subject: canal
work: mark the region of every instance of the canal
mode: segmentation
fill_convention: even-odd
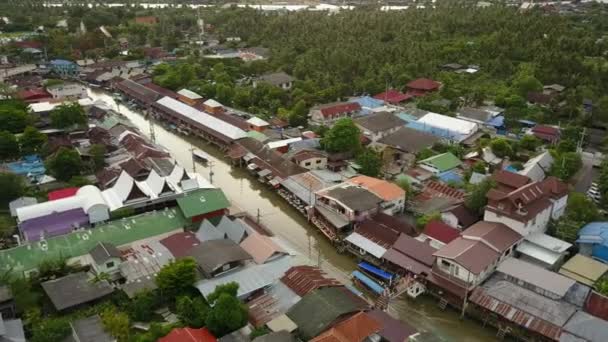
[[[265,185],[259,183],[242,168],[233,168],[224,156],[218,149],[195,138],[182,136],[165,129],[160,124],[155,124],[153,129],[156,142],[168,149],[177,161],[186,168],[193,168],[191,153],[192,147],[201,149],[212,157],[212,162],[205,166],[199,163],[194,164],[196,171],[212,181],[215,186],[222,189],[231,202],[237,207],[255,216],[259,213],[261,222],[269,228],[273,233],[289,242],[297,251],[319,265],[330,275],[344,281],[348,281],[349,275],[357,265],[350,255],[339,255],[325,237],[321,234],[295,209],[290,206],[277,194]],[[404,297],[392,300],[389,306],[389,312],[414,326],[422,333],[418,340],[426,342],[445,341],[479,342],[496,340],[495,331],[490,328],[483,328],[480,323],[467,319],[461,320],[457,311],[449,309],[440,310],[435,300],[427,296],[419,297],[415,301]],[[117,104],[109,94],[98,90],[90,90],[89,95],[93,100],[102,100],[129,119],[144,135],[151,136],[150,122],[138,113],[121,104]],[[213,177],[208,175],[213,171]]]

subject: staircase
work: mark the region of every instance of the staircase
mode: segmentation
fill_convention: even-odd
[[[448,304],[448,301],[444,298],[442,298],[439,303],[439,307],[441,310],[445,310]]]

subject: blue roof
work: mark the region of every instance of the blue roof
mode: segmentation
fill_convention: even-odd
[[[41,175],[45,174],[46,170],[43,162],[37,155],[33,155],[24,157],[23,160],[18,161],[7,164],[8,169],[12,172],[19,175]]]
[[[360,281],[367,287],[371,290],[379,294],[383,293],[384,289],[384,288],[367,276],[361,272],[356,270],[357,271],[353,271],[352,276],[353,276]]]
[[[537,124],[536,122],[528,120],[518,120],[519,123],[526,125],[532,126],[536,126]]]
[[[512,166],[514,165],[510,165],[505,168],[504,169],[504,170],[514,173],[519,173],[519,171],[514,167]]]
[[[449,182],[457,183],[459,184],[463,182],[463,180],[461,176],[453,170],[451,170],[440,174],[439,177],[440,180],[446,183],[451,183]]]
[[[505,119],[503,115],[497,115],[486,122],[487,125],[495,127],[503,127],[504,125],[504,119]]]
[[[358,97],[350,99],[349,102],[354,102],[358,103],[362,107],[372,108],[377,108],[383,106],[383,101],[376,99],[373,98],[369,96],[360,96],[362,97]]]
[[[597,244],[602,245],[608,247],[608,222],[604,221],[605,222],[593,222],[589,223],[581,228],[578,233],[578,238],[576,242],[578,243]]]
[[[415,116],[404,112],[400,112],[396,114],[396,116],[407,123],[416,121],[419,119]]]
[[[394,276],[393,274],[385,271],[365,262],[358,263],[358,267],[371,273],[374,275],[386,280],[391,280]]]
[[[59,59],[54,59],[56,60],[51,60],[50,63],[52,65],[71,65],[76,63],[67,60]]]

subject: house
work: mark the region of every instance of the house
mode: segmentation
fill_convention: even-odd
[[[270,124],[266,121],[258,117],[254,116],[255,117],[252,117],[246,121],[249,125],[249,129],[254,131],[261,132],[269,128]]]
[[[282,331],[271,332],[267,334],[260,336],[257,337],[252,340],[252,342],[295,342],[297,341],[295,337],[288,331],[284,330],[280,330]]]
[[[541,181],[545,179],[549,172],[554,162],[554,159],[549,151],[546,151],[530,159],[524,164],[524,168],[517,172],[520,174],[529,178],[534,182]]]
[[[460,237],[453,240],[435,253],[436,260],[432,273],[455,283],[466,290],[470,290],[479,284],[489,276],[503,260],[513,254],[517,245],[523,239],[520,234],[501,223],[480,221],[464,231]]]
[[[361,187],[347,183],[343,183],[327,189],[322,190],[316,193],[315,210],[317,220],[324,220],[329,224],[332,231],[339,231],[355,222],[371,216],[380,211],[380,206],[383,202],[382,198]]]
[[[420,78],[410,82],[406,84],[407,91],[406,93],[415,97],[420,97],[436,91],[440,89],[441,83],[435,81],[430,79],[424,78]]]
[[[583,311],[577,311],[568,321],[564,326],[560,337],[560,341],[595,342],[604,341],[608,341],[608,321],[595,317]]]
[[[392,216],[380,213],[373,217],[356,224],[354,231],[345,238],[347,250],[356,256],[375,264],[380,264],[381,260],[384,255],[395,243],[401,234],[411,235],[415,234],[415,228],[404,222]]]
[[[299,266],[294,266],[287,270],[281,278],[280,277],[281,282],[299,296],[303,297],[321,288],[332,287],[342,287],[341,283],[335,279],[327,277],[325,272],[318,267],[305,265],[297,265]]]
[[[168,252],[176,259],[182,258],[187,256],[188,251],[192,248],[200,244],[200,241],[194,233],[187,231],[189,232],[178,232],[158,241],[161,245],[165,247]]]
[[[434,253],[438,250],[427,243],[404,234],[400,234],[397,240],[385,253],[382,258],[387,261],[390,269],[400,273],[412,274],[412,275],[425,277],[427,275],[431,274],[431,270],[435,261]]]
[[[406,194],[404,190],[394,183],[384,180],[372,177],[361,175],[349,179],[345,182],[347,183],[359,186],[371,192],[382,199],[384,201],[381,206],[382,212],[392,215],[402,212],[405,205],[405,198]]]
[[[549,84],[551,85],[547,85],[543,86],[543,93],[550,95],[562,93],[566,88],[565,86],[558,84]]]
[[[495,188],[499,191],[507,193],[518,189],[532,182],[529,177],[525,176],[506,170],[498,170],[492,175],[492,179],[496,184]]]
[[[182,89],[177,92],[178,96],[178,100],[181,101],[186,104],[191,106],[195,106],[196,105],[203,100],[202,96],[190,90],[186,89]]]
[[[394,318],[383,310],[377,309],[372,310],[366,313],[380,323],[381,327],[377,334],[381,338],[380,341],[393,342],[413,342],[419,334],[417,330],[408,324],[400,320]]]
[[[43,290],[49,298],[57,311],[61,311],[99,300],[111,294],[115,290],[106,280],[102,280],[95,282],[91,281],[90,277],[84,271],[67,275],[63,277],[43,282],[41,284]]]
[[[326,169],[327,165],[328,157],[324,152],[313,150],[299,150],[292,155],[291,158],[292,161],[302,167],[309,170],[321,170]]]
[[[436,155],[420,161],[418,163],[419,166],[424,169],[431,172],[436,175],[452,170],[460,166],[462,163],[459,158],[454,155],[450,152],[447,152],[442,154]]]
[[[158,23],[158,18],[154,16],[140,16],[135,18],[135,22],[138,24],[149,25],[154,25]]]
[[[526,236],[519,246],[516,248],[520,259],[540,266],[550,270],[556,271],[560,268],[564,261],[572,244],[566,242],[542,233],[534,233]]]
[[[185,196],[177,198],[177,204],[185,217],[193,223],[200,222],[206,219],[223,216],[227,213],[230,206],[230,203],[224,194],[220,189],[200,189],[186,194]]]
[[[319,335],[338,322],[347,319],[357,313],[367,308],[367,303],[358,298],[349,290],[343,287],[325,287],[317,290],[306,295],[285,314],[298,326],[297,335],[307,341]]]
[[[67,82],[46,87],[46,91],[51,95],[53,99],[74,100],[82,99],[87,97],[87,89],[83,85],[78,83]]]
[[[433,220],[426,224],[423,231],[417,238],[419,240],[424,242],[428,240],[429,245],[435,249],[439,249],[454,240],[460,236],[460,231],[457,229],[446,224],[439,220]]]
[[[104,273],[109,275],[111,278],[115,278],[120,271],[120,265],[122,262],[122,254],[113,244],[104,242],[98,242],[98,244],[88,252],[93,262],[91,265],[97,275]]]
[[[436,113],[429,112],[417,120],[409,122],[407,125],[408,127],[430,133],[444,140],[456,143],[460,143],[474,136],[479,131],[480,127],[477,123]]]
[[[368,341],[377,335],[382,327],[381,323],[377,321],[374,317],[364,312],[360,312],[334,325],[329,329],[309,341],[312,342],[331,342],[336,341],[361,342]]]
[[[395,132],[400,128],[403,127],[403,121],[393,114],[385,112],[371,114],[360,118],[355,119],[355,123],[359,128],[365,137],[373,142],[375,142],[384,137]]]
[[[95,315],[85,318],[83,318],[70,322],[71,334],[71,339],[75,342],[115,342],[118,340],[113,337],[106,331],[99,315]]]
[[[555,144],[559,141],[560,137],[560,129],[551,126],[543,125],[535,125],[530,131],[534,136],[543,141],[551,144]]]
[[[247,253],[252,256],[253,260],[258,264],[263,264],[289,254],[273,240],[269,237],[256,232],[253,232],[240,243],[240,247]]]
[[[527,93],[526,99],[529,104],[533,104],[544,107],[549,107],[555,104],[557,97],[555,93],[549,93],[532,91]]]
[[[587,224],[579,230],[576,242],[579,247],[579,253],[583,255],[588,256],[603,262],[608,262],[608,222],[592,222]]]
[[[573,279],[582,284],[592,287],[608,272],[608,265],[581,254],[576,254],[563,265],[559,271],[559,273]]]
[[[157,342],[216,342],[217,340],[210,331],[206,328],[202,328],[196,329],[188,327],[183,328],[174,328],[169,334],[165,336],[160,338]]]
[[[24,331],[23,327],[23,323],[21,319],[6,319],[0,314],[0,341],[7,342],[25,342],[26,340]]]
[[[212,278],[243,265],[245,261],[252,259],[252,256],[241,247],[233,241],[229,239],[212,240],[204,241],[200,244],[188,250],[187,255],[194,258],[203,274],[208,278]]]
[[[371,146],[378,150],[381,150],[384,158],[406,167],[411,165],[415,162],[416,154],[440,141],[440,139],[431,134],[413,129],[405,126],[401,126],[392,132],[384,135],[379,139],[372,143]]]
[[[604,320],[608,320],[608,296],[601,294],[596,291],[591,291],[587,297],[584,304],[584,311],[596,317],[600,318]]]
[[[391,89],[376,95],[372,98],[383,101],[388,104],[397,105],[401,103],[405,102],[413,98],[415,96],[411,94],[406,94],[394,89]]]
[[[557,219],[563,215],[568,197],[568,189],[566,185],[554,177],[550,177],[541,182],[528,183],[514,190],[510,190],[512,185],[520,184],[530,179],[520,175],[515,176],[507,171],[499,173],[500,177],[495,179],[501,179],[499,186],[489,191],[487,195],[488,201],[484,215],[484,221],[501,222],[525,236],[531,233],[544,233],[550,219]],[[511,185],[501,178],[506,175]]]
[[[309,116],[309,123],[314,126],[324,126],[331,127],[337,120],[344,118],[351,118],[356,116],[361,109],[361,106],[355,102],[336,102],[327,104],[315,106],[310,109]]]
[[[295,80],[295,78],[289,75],[284,72],[274,72],[276,73],[271,73],[263,75],[258,77],[253,80],[253,88],[257,87],[261,83],[266,83],[280,88],[284,90],[290,90]]]
[[[55,59],[50,61],[49,65],[49,69],[56,74],[61,77],[74,77],[78,76],[79,68],[77,64],[71,61],[59,59]]]
[[[452,207],[441,211],[441,220],[450,226],[458,229],[463,230],[469,227],[480,220],[479,215],[473,212],[469,209],[463,204],[459,204]]]
[[[43,88],[33,88],[31,89],[27,89],[21,90],[17,92],[16,97],[28,103],[32,103],[43,102],[50,100],[53,96]]]

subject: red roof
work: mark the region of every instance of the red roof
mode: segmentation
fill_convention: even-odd
[[[506,190],[512,190],[520,188],[529,183],[530,183],[531,179],[529,177],[505,170],[500,170],[495,172],[493,176],[493,180],[498,183],[500,189],[500,185],[507,188]]]
[[[544,125],[538,125],[534,127],[533,126],[532,131],[533,133],[537,133],[547,135],[558,136],[560,132],[558,128],[553,127]]]
[[[164,239],[160,240],[160,243],[168,249],[175,258],[179,258],[187,256],[188,251],[193,247],[201,244],[196,235],[191,232],[181,232],[172,235]]]
[[[60,199],[74,196],[80,188],[76,187],[69,187],[71,188],[66,188],[53,191],[52,191],[48,193],[48,197],[49,201],[57,200]]]
[[[420,78],[410,82],[405,86],[410,89],[416,90],[431,91],[438,89],[440,87],[440,83],[437,82],[433,80],[425,78]]]
[[[382,100],[386,102],[395,104],[398,103],[406,101],[414,97],[410,94],[405,94],[396,90],[392,89],[374,96],[375,99]]]
[[[43,44],[41,42],[35,41],[23,41],[19,42],[15,42],[15,46],[16,46],[23,49],[28,48],[33,48],[38,49],[42,48]]]
[[[347,102],[345,103],[338,103],[329,105],[321,106],[320,109],[322,115],[326,117],[344,113],[352,112],[360,110],[362,106],[355,102],[351,103]]]
[[[592,315],[593,315],[604,320],[608,320],[608,297],[600,294],[594,291],[594,292],[590,293],[585,303],[584,307],[585,311]]]
[[[160,338],[157,342],[215,342],[218,340],[205,328],[195,329],[186,327],[188,328],[177,328],[172,330],[169,334],[164,337]]]
[[[36,88],[34,89],[22,90],[17,93],[17,97],[25,101],[32,100],[51,98],[52,96],[47,91],[42,88]]]
[[[334,279],[325,277],[325,272],[318,268],[311,266],[302,265],[300,266],[295,266],[286,271],[280,281],[301,297],[319,288],[341,286],[341,283]]]
[[[428,236],[434,239],[442,242],[446,244],[459,237],[460,231],[438,220],[435,220],[428,223],[425,227],[423,233]]]

